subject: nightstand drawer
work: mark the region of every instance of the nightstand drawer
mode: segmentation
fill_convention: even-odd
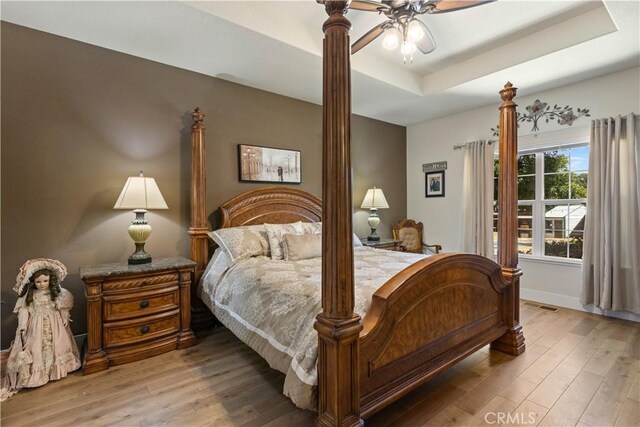
[[[166,313],[133,320],[105,323],[103,332],[105,349],[134,344],[144,341],[178,333],[180,329],[180,310],[177,309]]]
[[[103,311],[103,317],[104,321],[114,321],[149,315],[179,308],[180,302],[179,287],[176,283],[176,285],[150,291],[138,292],[134,294],[104,295]]]
[[[123,280],[118,280],[106,281],[103,285],[103,293],[108,294],[113,294],[127,292],[131,289],[143,288],[152,286],[153,287],[160,285],[174,284],[178,285],[180,279],[178,273],[172,273],[168,274],[152,275],[135,277]]]

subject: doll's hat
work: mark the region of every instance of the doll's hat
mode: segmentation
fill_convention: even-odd
[[[53,272],[56,276],[59,284],[67,276],[67,269],[64,264],[57,260],[44,258],[38,258],[26,261],[22,266],[16,278],[16,283],[13,289],[16,292],[21,295],[32,274],[39,270],[47,269]]]

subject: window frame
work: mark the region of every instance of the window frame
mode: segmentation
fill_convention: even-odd
[[[532,254],[518,253],[519,258],[526,260],[556,264],[582,264],[582,258],[570,258],[567,253],[567,257],[562,257],[551,255],[545,255],[545,240],[546,236],[545,219],[546,207],[549,205],[578,205],[587,203],[587,198],[573,199],[545,199],[544,186],[545,177],[544,164],[544,158],[545,152],[558,150],[559,151],[569,150],[573,148],[585,147],[589,147],[588,139],[583,139],[579,142],[575,142],[558,145],[542,146],[519,150],[518,156],[535,154],[535,200],[518,200],[518,206],[532,206]],[[571,186],[571,174],[576,172],[571,170],[571,159],[567,173],[569,176],[569,186]],[[494,242],[494,252],[497,256],[497,238]],[[571,197],[571,187],[569,187],[569,197]],[[497,152],[494,159],[498,159]],[[588,173],[588,169],[585,171],[577,171]],[[494,186],[498,180],[494,179]],[[517,230],[518,234],[520,230],[519,225]]]

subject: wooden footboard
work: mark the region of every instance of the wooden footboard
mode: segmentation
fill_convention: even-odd
[[[430,257],[411,266],[394,276],[374,294],[371,308],[363,320],[364,328],[360,335],[360,357],[361,413],[364,418],[390,403],[475,351],[504,335],[509,329],[508,309],[509,301],[507,289],[512,285],[503,279],[500,266],[487,258],[470,254],[444,254]]]

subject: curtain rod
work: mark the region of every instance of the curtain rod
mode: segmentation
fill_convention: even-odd
[[[555,133],[569,130],[571,129],[557,129],[553,130],[543,131],[539,131],[532,133],[522,135],[518,135],[518,139],[531,137],[536,138],[540,135],[551,133]],[[584,125],[582,126],[578,126],[570,128],[574,130],[576,129],[580,130],[584,129],[586,130],[590,128],[590,125]],[[469,143],[457,145],[453,146],[454,150],[465,148],[470,142]],[[490,145],[494,143],[498,142],[498,140],[487,140]],[[635,115],[637,117],[639,116]]]
[[[463,144],[455,145],[454,144],[453,149],[456,150],[462,149],[466,147],[467,147],[467,145],[471,143],[471,142]],[[495,140],[489,140],[487,141],[486,141],[488,145],[492,145],[494,143],[499,141]]]
[[[521,135],[517,136],[520,138],[523,137],[527,137],[531,136],[535,138],[541,134],[551,133],[561,131],[565,129],[557,129],[553,130],[531,133],[532,134]],[[453,148],[455,150],[464,149],[470,142],[464,144],[454,145]],[[586,129],[590,128],[590,125],[582,125],[584,126],[578,126],[572,129]],[[499,141],[495,140],[489,140],[486,142],[490,145]],[[631,113],[636,119],[640,118],[640,114],[635,113]],[[622,118],[625,118],[629,115],[625,116],[621,115]]]

